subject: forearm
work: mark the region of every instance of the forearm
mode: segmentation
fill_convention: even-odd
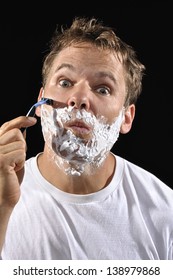
[[[5,239],[7,228],[9,220],[10,217],[13,210],[14,209],[10,207],[1,206],[0,209],[0,254],[2,250],[2,249]]]

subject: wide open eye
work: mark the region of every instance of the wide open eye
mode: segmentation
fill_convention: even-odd
[[[72,85],[71,81],[70,81],[66,79],[63,79],[59,81],[60,86],[64,88],[66,88],[72,86]]]
[[[101,95],[106,95],[106,96],[110,95],[110,90],[106,87],[99,87],[101,88],[97,88],[96,92],[97,92]]]

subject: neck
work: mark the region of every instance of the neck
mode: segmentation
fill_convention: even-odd
[[[45,149],[43,153],[38,157],[38,167],[43,177],[53,185],[59,189],[65,192],[76,194],[87,194],[95,192],[107,186],[111,180],[114,173],[115,165],[115,158],[110,152],[105,159],[99,167],[93,169],[93,167],[88,165],[85,169],[80,175],[80,176],[71,171],[76,169],[76,165],[74,169],[72,165],[68,163],[68,166],[64,166],[64,164],[56,164],[52,157],[50,155],[50,150],[49,152]],[[70,167],[70,173],[64,170]]]

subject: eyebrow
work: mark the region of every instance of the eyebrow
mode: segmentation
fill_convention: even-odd
[[[100,71],[96,73],[95,76],[100,78],[104,78],[108,77],[110,79],[115,83],[116,83],[116,80],[112,73],[108,71]]]
[[[59,70],[63,68],[67,68],[73,70],[75,70],[75,67],[71,64],[66,63],[62,63],[61,65],[56,68],[55,73],[59,71]]]
[[[96,73],[95,76],[99,78],[105,78],[107,77],[115,83],[116,83],[116,80],[112,73],[108,71],[100,71]],[[67,63],[62,63],[61,65],[56,68],[55,73],[59,71],[59,70],[63,68],[67,68],[71,70],[75,71],[75,67],[71,64]]]

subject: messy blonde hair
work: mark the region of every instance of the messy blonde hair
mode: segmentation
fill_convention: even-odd
[[[59,52],[63,49],[69,46],[78,44],[88,42],[101,49],[105,50],[109,50],[115,53],[120,60],[124,67],[125,71],[126,90],[127,94],[126,93],[125,107],[131,104],[135,104],[142,90],[142,78],[144,73],[145,67],[138,59],[135,52],[132,47],[127,44],[120,39],[114,32],[113,28],[103,25],[102,22],[94,18],[90,18],[90,19],[82,17],[83,18],[76,17],[69,28],[61,26],[61,28],[56,29],[50,42],[50,51],[45,57],[42,70],[42,75],[43,87],[46,83],[49,72],[56,57]]]

